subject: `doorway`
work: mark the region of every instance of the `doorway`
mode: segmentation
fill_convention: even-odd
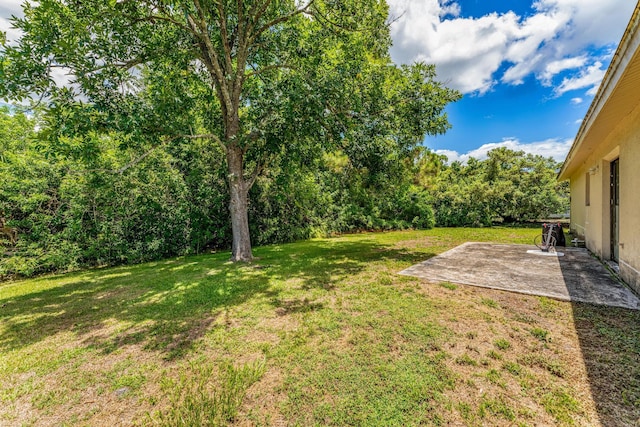
[[[618,262],[619,258],[619,158],[610,163],[610,206],[611,230],[610,234],[611,238],[611,260]]]

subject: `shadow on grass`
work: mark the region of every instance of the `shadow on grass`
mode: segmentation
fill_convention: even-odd
[[[564,257],[527,257],[525,247],[517,250],[510,246],[470,245],[449,258],[441,259],[436,268],[417,270],[423,274],[426,270],[440,281],[450,280],[455,283],[475,283],[479,285],[490,285],[505,290],[519,291],[569,297],[574,300],[616,304],[629,303],[629,308],[635,305],[624,287],[614,280],[598,261],[582,250],[564,248]],[[598,306],[585,303],[571,302],[573,320],[579,341],[581,356],[576,362],[585,364],[590,389],[600,423],[595,424],[607,426],[640,426],[640,311],[623,308]],[[570,401],[563,404],[561,395],[551,395],[555,401],[549,407],[570,408]]]
[[[640,310],[573,302],[571,306],[574,324],[587,374],[592,397],[594,401],[600,424],[604,426],[640,426]],[[594,257],[589,257],[589,262],[580,262],[570,257],[559,258],[560,269],[566,286],[572,296],[576,293],[582,297],[590,292],[602,294],[607,299],[613,300],[625,287],[617,282]]]
[[[282,300],[275,282],[295,278],[301,279],[304,288],[331,289],[335,280],[358,273],[369,261],[391,259],[412,263],[433,255],[407,252],[376,243],[373,239],[362,239],[355,241],[325,240],[260,248],[255,251],[259,258],[253,265],[233,264],[227,261],[228,254],[197,256],[133,266],[100,270],[14,283],[8,286],[25,286],[16,296],[0,297],[0,321],[4,326],[0,338],[0,350],[18,350],[62,332],[73,332],[80,337],[85,345],[107,353],[129,344],[138,344],[147,350],[162,352],[167,359],[181,358],[210,329],[218,316],[230,307],[265,301],[284,313],[322,309],[322,304],[305,300]]]
[[[600,424],[606,426],[640,426],[640,311],[576,303],[572,305],[575,328],[577,332],[593,398],[596,406]]]
[[[6,327],[0,339],[0,348],[17,349],[39,341],[63,331],[71,331],[83,337],[86,344],[108,353],[126,344],[143,344],[145,349],[164,351],[168,359],[178,357],[206,332],[221,308],[237,305],[266,290],[268,286],[268,279],[254,274],[245,275],[241,267],[225,264],[219,256],[210,258],[198,257],[113,269],[98,270],[74,275],[40,279],[33,282],[45,289],[0,301],[0,305],[6,304],[0,311],[0,318]],[[213,273],[211,267],[219,267]]]

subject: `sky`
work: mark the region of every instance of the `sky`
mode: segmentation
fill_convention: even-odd
[[[435,64],[439,80],[463,93],[463,99],[451,105],[446,110],[452,127],[445,135],[425,138],[425,145],[452,160],[464,161],[472,156],[482,160],[490,149],[502,146],[554,158],[560,162],[564,159],[604,75],[636,5],[636,0],[389,0],[393,46],[390,52],[395,63],[411,63],[418,61]]]
[[[482,160],[490,149],[502,146],[563,160],[569,149],[607,68],[635,7],[635,0],[389,0],[392,43],[391,58],[396,64],[420,62],[435,64],[439,81],[463,93],[461,100],[447,107],[447,112],[452,128],[444,135],[425,138],[424,145],[439,153],[447,155],[450,161],[468,159],[470,155]],[[0,31],[6,31],[9,41],[20,35],[10,27],[8,19],[11,15],[21,15],[21,0],[0,0]]]

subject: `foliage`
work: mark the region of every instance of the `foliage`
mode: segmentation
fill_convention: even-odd
[[[4,108],[0,113],[0,176],[4,184],[0,189],[0,216],[6,217],[8,226],[17,228],[19,237],[16,246],[1,238],[0,276],[31,275],[51,271],[67,271],[86,266],[133,263],[176,255],[229,248],[232,238],[228,215],[228,186],[224,168],[211,167],[223,163],[224,152],[208,139],[184,140],[165,145],[130,146],[125,135],[115,132],[105,135],[93,133],[90,138],[65,138],[65,146],[51,146],[49,138],[51,116],[39,113],[32,117]],[[503,149],[490,152],[488,160],[446,165],[443,158],[425,149],[412,149],[402,155],[393,150],[361,157],[358,161],[339,150],[299,162],[283,155],[275,158],[249,194],[250,228],[256,244],[282,243],[343,232],[433,227],[434,222],[444,226],[470,225],[487,226],[497,219],[504,221],[530,220],[563,210],[566,203],[565,187],[555,182],[556,163],[551,160]],[[93,148],[90,156],[79,155],[88,145]]]
[[[323,181],[323,192],[330,195],[333,201],[329,208],[327,223],[331,231],[348,232],[363,230],[382,230],[412,228],[429,228],[433,226],[433,216],[427,191],[411,184],[412,177],[411,171],[406,168],[405,164],[392,156],[376,160],[376,164],[362,165],[358,167],[352,163],[346,162],[346,157],[335,156],[326,159]]]
[[[557,183],[556,176],[561,164],[552,159],[499,147],[489,152],[486,160],[469,159],[466,165],[456,161],[447,167],[442,163],[434,169],[443,169],[434,177],[426,177],[418,172],[417,176],[433,189],[433,205],[436,215],[436,224],[443,226],[488,226],[497,221],[506,223],[523,222],[546,218],[551,214],[568,212],[569,204],[567,183]]]
[[[9,224],[18,229],[19,237],[16,247],[7,247],[8,253],[0,263],[0,276],[16,273],[26,275],[54,270],[71,270],[83,265],[96,265],[143,261],[183,253],[189,248],[189,209],[188,190],[179,171],[171,163],[171,157],[159,150],[146,157],[146,161],[124,173],[114,173],[133,153],[117,148],[117,139],[100,137],[100,149],[90,164],[58,156],[47,156],[37,146],[41,143],[36,139],[25,142],[19,150],[11,140],[0,141],[7,153],[0,162],[0,175],[5,184],[0,189],[0,209],[9,220]],[[6,115],[10,121],[19,120],[20,114],[13,117]]]
[[[210,167],[223,162],[223,152],[206,138],[157,147],[130,147],[122,134],[94,135],[92,139],[66,138],[64,147],[52,147],[47,139],[50,129],[42,115],[32,118],[5,109],[0,114],[0,175],[4,184],[0,189],[0,216],[7,217],[8,225],[18,229],[18,241],[15,246],[1,239],[0,277],[19,275],[27,276],[52,271],[68,271],[88,266],[133,263],[176,255],[228,248],[232,240],[228,219],[228,195],[224,169]],[[356,168],[346,155],[332,154],[317,159],[305,167],[284,158],[272,163],[268,173],[258,179],[250,194],[251,230],[256,244],[293,241],[340,232],[374,229],[430,228],[434,223],[427,192],[411,183],[411,174],[390,154],[374,175],[367,167]],[[87,143],[93,146],[91,156],[77,155],[76,150],[86,148]]]
[[[4,109],[0,113],[0,213],[20,235],[17,244],[1,239],[0,277],[136,262],[231,247],[233,260],[251,259],[251,241],[261,245],[345,232],[468,225],[487,226],[496,221],[510,222],[527,221],[566,209],[566,188],[555,183],[556,161],[505,149],[490,151],[488,160],[446,165],[446,158],[419,146],[426,134],[442,133],[449,127],[443,108],[460,95],[437,82],[433,65],[396,66],[390,62],[386,3],[373,0],[340,0],[237,2],[179,1],[158,3],[85,1],[72,6],[57,0],[25,5],[25,18],[13,20],[24,36],[15,44],[4,44],[0,51],[0,96],[26,101],[38,93],[34,118]],[[70,72],[65,85],[53,78],[55,69]]]
[[[50,144],[60,150],[76,139],[79,153],[87,157],[96,151],[95,140],[116,131],[121,141],[138,148],[203,139],[222,152],[221,162],[210,167],[224,169],[232,234],[232,258],[237,261],[251,259],[247,196],[259,176],[283,159],[303,165],[311,159],[340,149],[357,168],[366,167],[378,174],[390,155],[401,157],[428,134],[442,133],[449,127],[443,107],[460,96],[435,81],[435,67],[422,64],[398,67],[391,62],[387,4],[381,0],[237,1],[181,0],[146,2],[88,0],[71,4],[60,0],[49,0],[25,5],[25,19],[14,19],[14,25],[24,33],[16,45],[5,45],[0,54],[0,96],[21,100],[37,94],[51,114],[48,135]],[[61,85],[53,77],[53,70],[67,70],[71,81]]]

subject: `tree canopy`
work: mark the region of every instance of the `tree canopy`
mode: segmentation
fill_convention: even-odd
[[[539,155],[526,154],[522,151],[515,151],[502,147],[489,151],[487,160],[479,160],[471,157],[466,164],[455,162],[448,166],[442,163],[439,172],[424,179],[425,185],[430,187],[433,195],[433,207],[436,213],[436,224],[443,226],[489,226],[495,222],[519,223],[548,218],[550,214],[563,214],[569,210],[568,186],[566,182],[560,183],[555,179],[562,164]]]
[[[173,0],[119,1],[87,0],[77,1],[43,0],[35,4],[25,3],[24,18],[12,21],[24,34],[16,44],[4,44],[0,53],[0,95],[8,100],[30,101],[45,108],[46,138],[50,151],[91,159],[98,155],[104,136],[116,141],[121,149],[137,148],[139,155],[116,170],[123,171],[162,146],[173,150],[189,142],[208,149],[218,163],[211,168],[224,167],[232,232],[232,260],[252,259],[249,218],[249,193],[258,178],[271,168],[280,169],[316,164],[327,152],[346,156],[355,169],[365,168],[373,175],[409,153],[428,134],[443,133],[449,126],[442,109],[460,95],[437,82],[433,65],[395,66],[389,56],[388,10],[385,1],[369,0]]]
[[[224,152],[206,139],[178,140],[150,151],[150,143],[135,147],[116,134],[96,135],[80,144],[94,147],[90,156],[77,155],[78,144],[70,141],[64,155],[53,155],[49,146],[49,129],[40,114],[31,116],[0,108],[0,215],[9,227],[17,231],[17,243],[0,233],[0,277],[69,270],[87,266],[129,263],[228,248],[232,240],[232,232],[228,218],[228,196],[225,168],[211,166],[224,164]],[[255,244],[280,243],[343,232],[448,226],[486,226],[498,221],[541,219],[550,213],[565,212],[568,207],[567,185],[554,182],[559,164],[550,159],[504,150],[489,153],[489,159],[447,165],[444,158],[422,147],[417,147],[405,156],[393,153],[378,157],[362,157],[357,163],[338,150],[303,162],[282,156],[275,158],[249,192],[249,227]],[[141,154],[148,154],[133,167],[131,163],[141,158]]]

